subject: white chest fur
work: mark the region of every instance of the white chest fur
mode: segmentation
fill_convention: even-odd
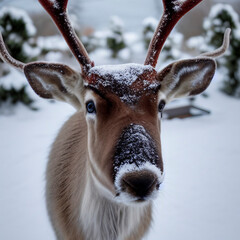
[[[139,220],[143,217],[148,205],[134,206],[127,206],[113,201],[103,196],[101,188],[97,187],[92,177],[91,176],[86,185],[82,205],[80,211],[80,222],[84,232],[86,239],[103,240],[123,240],[133,232],[141,221]]]

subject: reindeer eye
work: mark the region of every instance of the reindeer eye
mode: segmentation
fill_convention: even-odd
[[[94,102],[91,100],[86,103],[86,108],[87,112],[91,114],[96,113],[96,110]]]
[[[162,112],[164,108],[166,103],[165,102],[164,100],[161,100],[158,106],[158,111],[161,112]]]

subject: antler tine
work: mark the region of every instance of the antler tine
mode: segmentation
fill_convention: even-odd
[[[0,33],[0,57],[4,62],[8,63],[12,66],[16,68],[21,71],[23,71],[25,64],[15,59],[11,56],[7,50],[7,49],[4,43],[1,32]]]
[[[81,65],[83,73],[87,73],[92,66],[93,66],[93,62],[91,62],[86,50],[81,42],[78,38],[76,34],[71,25],[69,18],[68,19],[67,8],[68,0],[38,0],[40,3],[49,14],[57,26],[61,33],[65,39],[73,54]]]
[[[151,43],[150,43],[146,59],[144,64],[146,65],[150,65],[154,67],[156,66],[159,55],[164,44],[168,36],[176,24],[185,14],[202,1],[203,0],[163,0],[164,11],[161,19],[152,39]]]
[[[228,49],[230,42],[230,36],[231,30],[232,29],[228,28],[225,30],[223,42],[221,46],[217,49],[211,52],[207,52],[200,55],[201,56],[206,57],[217,58],[223,55]]]

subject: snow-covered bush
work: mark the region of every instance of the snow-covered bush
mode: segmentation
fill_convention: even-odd
[[[119,17],[115,16],[113,16],[110,21],[110,30],[109,34],[107,38],[107,46],[112,52],[112,57],[115,58],[116,58],[120,50],[124,49],[126,46],[126,44],[124,38],[123,29],[123,25],[124,25],[122,21]]]
[[[101,40],[102,39],[100,39],[93,33],[89,34],[91,35],[86,36],[82,36],[81,39],[85,48],[86,48],[87,52],[90,53],[94,51],[98,48],[101,47],[101,43],[100,45]]]
[[[37,38],[36,43],[38,47],[39,51],[40,49],[41,54],[45,55],[46,54],[53,51],[54,52],[69,52],[69,48],[65,41],[63,37],[59,35],[54,35],[52,36],[46,36],[42,37],[42,36]]]
[[[144,19],[142,24],[143,26],[143,30],[142,30],[144,45],[146,49],[147,50],[149,46],[150,42],[152,38],[156,28],[158,24],[158,20],[152,17],[148,17]]]
[[[37,52],[33,51],[34,47],[32,41],[32,37],[34,37],[36,33],[36,30],[30,18],[25,11],[18,9],[10,7],[5,7],[0,10],[0,29],[4,40],[6,44],[11,55],[15,58],[23,62],[26,62],[36,57],[36,53]]]
[[[13,86],[9,89],[5,89],[4,87],[0,85],[0,107],[5,103],[7,102],[12,105],[14,105],[19,102],[20,102],[28,106],[29,106],[33,103],[33,99],[28,95],[26,89],[26,85],[24,85],[19,89],[14,88]],[[35,109],[33,108],[31,107],[31,109]]]
[[[183,35],[175,30],[170,34],[165,43],[159,59],[160,62],[165,62],[167,61],[179,59],[181,57],[182,51]],[[143,30],[142,30],[144,45],[146,50],[148,49],[149,45],[159,21],[156,19],[152,17],[148,17],[143,20]]]
[[[225,73],[223,91],[230,95],[237,96],[235,97],[240,97],[240,27],[239,16],[231,6],[227,4],[218,4],[213,6],[210,12],[209,17],[205,19],[203,27],[206,32],[206,43],[213,47],[220,47],[221,43],[224,32],[227,27],[230,27],[232,30],[231,35],[231,39],[230,50],[228,54],[224,56],[224,57],[220,63],[222,69],[224,68],[222,72]]]
[[[240,37],[240,28],[239,17],[231,5],[225,4],[215,4],[211,9],[208,17],[204,20],[203,27],[205,31],[206,35],[205,39],[208,45],[213,48],[220,46],[222,44],[222,40],[224,32],[225,32],[226,28],[231,28],[232,30],[232,34],[231,32],[232,37]]]
[[[240,26],[239,17],[233,8],[233,7],[227,4],[215,4],[211,9],[208,17],[204,20],[203,27],[205,32],[205,36],[201,37],[194,37],[187,42],[189,47],[198,49],[202,52],[211,51],[219,47],[222,43],[223,36],[225,31],[228,27],[232,29],[231,36],[231,40],[229,50],[222,58],[218,61],[222,75],[224,80],[224,84],[222,90],[226,93],[233,96],[240,97],[240,33]]]
[[[0,9],[0,30],[3,36],[4,41],[7,46],[10,53],[13,57],[23,62],[27,62],[36,58],[39,53],[38,48],[35,48],[32,43],[32,37],[34,37],[36,33],[36,30],[30,18],[25,11],[18,9],[10,7]],[[3,78],[0,79],[0,106],[5,102],[13,104],[21,102],[29,106],[33,101],[26,91],[26,87],[23,83],[20,87],[17,79],[13,79],[11,82],[11,86],[6,87],[3,81]],[[6,66],[4,63],[0,63],[0,69],[1,76],[3,76],[11,70],[6,71]]]
[[[159,59],[162,61],[176,60],[182,57],[182,52],[183,38],[184,40],[183,34],[174,30],[169,36],[166,41],[163,48]]]

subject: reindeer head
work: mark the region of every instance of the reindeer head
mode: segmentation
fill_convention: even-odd
[[[230,29],[226,31],[223,44],[220,48],[213,52],[204,54],[196,58],[178,61],[171,64],[159,72],[155,68],[157,60],[163,45],[174,26],[182,16],[203,0],[163,0],[164,12],[150,44],[144,65],[132,64],[101,66],[94,66],[82,44],[78,39],[73,30],[69,21],[66,9],[68,0],[60,1],[38,0],[52,17],[79,63],[82,69],[81,73],[76,71],[65,65],[39,62],[24,64],[12,58],[8,53],[1,37],[0,42],[0,49],[3,60],[23,71],[32,88],[42,98],[52,98],[70,103],[79,111],[84,112],[88,129],[88,155],[91,172],[95,179],[119,201],[124,203],[148,201],[154,198],[163,180],[163,167],[160,138],[160,116],[165,104],[176,98],[195,95],[204,91],[210,83],[215,73],[216,65],[214,58],[218,57],[226,51],[229,41]]]

